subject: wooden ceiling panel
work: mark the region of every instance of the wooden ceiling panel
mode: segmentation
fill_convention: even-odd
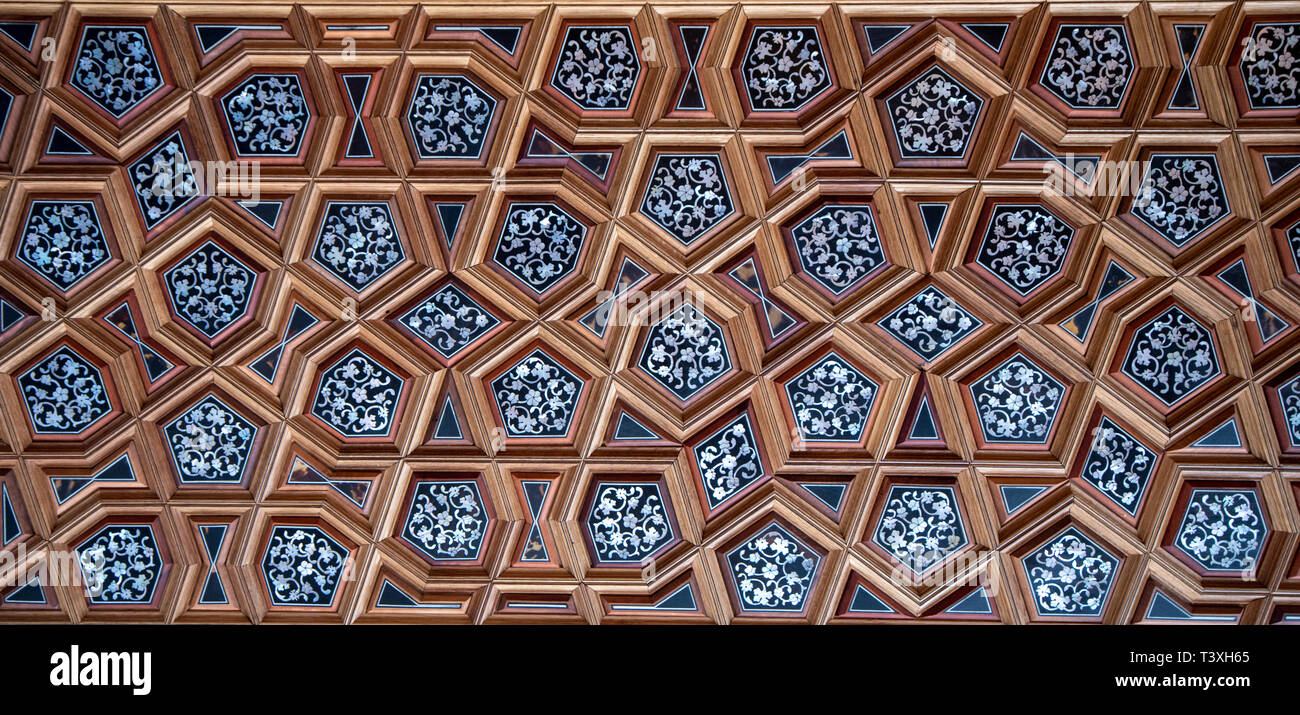
[[[1294,620],[1300,552],[1300,5],[1292,2],[894,3],[498,3],[473,10],[443,0],[419,4],[33,3],[0,10],[0,590],[0,621],[441,623],[1262,622]]]

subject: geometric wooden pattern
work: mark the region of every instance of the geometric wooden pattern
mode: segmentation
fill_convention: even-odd
[[[965,4],[496,4],[467,11],[457,3],[11,5],[0,15],[0,621],[597,623],[864,622],[1272,623],[1300,614],[1300,56],[1300,4],[1252,1],[1211,3]]]

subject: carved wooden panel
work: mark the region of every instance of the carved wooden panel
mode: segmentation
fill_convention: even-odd
[[[0,19],[0,621],[328,622],[1280,622],[1300,620],[1300,132],[1300,4],[1252,2],[532,4],[9,3]]]

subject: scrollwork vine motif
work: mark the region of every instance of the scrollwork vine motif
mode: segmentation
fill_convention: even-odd
[[[885,102],[892,118],[901,156],[905,158],[959,158],[964,154],[974,129],[983,101],[972,92],[935,67]]]
[[[177,313],[209,338],[215,336],[236,322],[247,310],[256,275],[234,257],[209,242],[166,272],[167,287]]]
[[[473,483],[459,482],[431,482],[418,485],[407,520],[404,535],[435,560],[471,560],[477,557],[487,527],[487,519]]]
[[[839,295],[885,263],[885,259],[871,211],[865,206],[828,205],[794,227],[791,234],[801,265],[816,280],[834,294]]]
[[[1085,26],[1064,25],[1060,28],[1052,47],[1041,81],[1055,92],[1072,107],[1102,109],[1118,107],[1123,98],[1133,67],[1124,27],[1117,25]]]
[[[1292,447],[1300,447],[1300,376],[1278,387],[1278,395],[1287,428],[1287,436]]]
[[[743,62],[742,71],[751,106],[756,110],[778,110],[787,111],[796,109],[830,86],[830,77],[816,29],[811,27],[785,27],[756,29]]]
[[[225,100],[225,108],[230,120],[230,127],[238,154],[249,156],[289,156],[297,153],[310,117],[299,79],[296,75],[255,75],[231,92]]]
[[[1124,372],[1167,404],[1175,403],[1217,375],[1220,371],[1211,334],[1206,328],[1178,308],[1172,307],[1137,331],[1124,364]]]
[[[1045,442],[1054,421],[1064,391],[1063,386],[1025,358],[1016,356],[971,387],[986,440],[1000,442]]]
[[[444,357],[450,358],[501,322],[457,288],[448,285],[436,292],[423,302],[400,318],[401,323],[431,346]]]
[[[449,158],[474,157],[479,155],[496,107],[496,101],[464,77],[423,75],[418,79],[407,117],[419,156],[423,158]]]
[[[1155,462],[1155,454],[1104,416],[1097,428],[1092,446],[1081,473],[1081,477],[1131,514],[1135,514]]]
[[[183,482],[220,481],[238,481],[242,475],[257,428],[210,396],[188,410],[165,429],[168,443]]]
[[[575,376],[562,368],[550,358],[540,353],[533,353],[492,382],[496,400],[508,434],[513,437],[557,437],[566,434],[574,413],[583,385]]]
[[[317,528],[305,528],[278,526],[273,530],[263,562],[263,570],[272,591],[272,601],[281,605],[328,605],[332,602],[346,562],[347,552]]]
[[[583,225],[559,209],[549,204],[522,204],[512,206],[503,226],[495,257],[497,263],[511,272],[535,292],[542,293],[553,285],[574,268],[586,231]]]
[[[110,252],[92,202],[52,201],[35,201],[31,207],[18,254],[21,259],[58,288],[66,291],[110,259]]]
[[[1246,43],[1246,49],[1243,53],[1240,68],[1245,83],[1248,100],[1252,108],[1260,109],[1281,108],[1291,108],[1300,105],[1300,24],[1294,23],[1257,25]]]
[[[716,507],[746,486],[765,475],[747,418],[742,417],[700,444],[695,450],[696,460],[711,508]]]
[[[777,526],[772,525],[740,546],[727,557],[742,605],[749,610],[799,610],[804,606],[820,557]]]
[[[641,367],[680,399],[687,399],[701,390],[732,367],[725,340],[720,328],[691,305],[687,304],[663,319],[651,329],[642,353]]]
[[[384,203],[332,203],[328,205],[325,218],[319,233],[314,254],[316,261],[331,271],[355,291],[360,292],[385,274],[404,258],[404,252],[394,226],[388,205]]]
[[[894,486],[890,491],[873,540],[916,574],[920,574],[937,564],[968,542],[956,505],[954,492],[949,488]]]
[[[311,411],[346,437],[385,435],[391,425],[398,397],[405,384],[402,379],[359,351],[354,350],[324,373]]]
[[[1193,492],[1184,516],[1177,543],[1179,547],[1207,568],[1217,570],[1248,570],[1254,568],[1266,531],[1252,492],[1244,491],[1198,490]]]
[[[715,226],[734,211],[719,159],[710,156],[664,155],[658,158],[647,188],[641,211],[648,216],[684,244],[688,245]]]
[[[926,360],[933,360],[982,324],[952,299],[931,286],[927,287],[882,321],[882,326]]]
[[[144,526],[109,526],[77,549],[78,560],[92,603],[141,603],[150,598],[161,568],[161,562],[151,529]]]
[[[658,486],[651,484],[601,484],[588,519],[588,524],[599,560],[610,562],[639,562],[673,538],[672,528],[668,521]]]
[[[86,27],[70,82],[116,118],[123,116],[162,86],[162,77],[144,27]]]
[[[1177,156],[1155,155],[1133,201],[1133,212],[1148,223],[1175,246],[1182,246],[1228,213],[1230,209],[1213,155],[1199,156]]]
[[[138,203],[145,217],[146,226],[151,228],[165,219],[198,194],[199,188],[183,144],[178,137],[172,137],[131,167],[132,182]]]
[[[1040,614],[1085,616],[1098,615],[1114,578],[1118,560],[1071,528],[1038,551],[1025,558],[1025,565],[1036,601],[1035,605]]]
[[[1036,207],[1007,206],[995,211],[981,246],[977,261],[1019,294],[1024,295],[1039,287],[1059,271],[1069,250],[1074,232],[1071,227],[1046,210]]]
[[[100,373],[89,362],[64,346],[21,376],[18,381],[32,421],[38,433],[78,433],[109,412],[111,408]]]
[[[629,108],[640,71],[640,67],[630,31],[622,27],[571,27],[566,34],[552,79],[553,85],[585,110],[623,110]]]
[[[875,396],[876,384],[835,354],[831,354],[788,383],[786,393],[796,419],[800,435],[807,439],[829,441],[856,441],[860,439]]]

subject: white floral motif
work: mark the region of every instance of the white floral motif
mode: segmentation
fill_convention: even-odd
[[[332,604],[349,554],[347,550],[318,527],[274,526],[261,566],[269,589],[272,606],[313,606],[326,607]]]
[[[1035,598],[1035,609],[1040,616],[1099,616],[1113,582],[1118,564],[1118,560],[1073,527],[1069,527],[1043,547],[1025,557],[1022,562]]]
[[[777,524],[773,523],[728,553],[726,557],[732,579],[738,594],[742,610],[753,611],[801,611],[806,603],[821,557]]]
[[[689,245],[734,212],[734,208],[721,163],[717,155],[660,154],[657,158],[639,211],[685,245]]]
[[[162,566],[152,528],[144,525],[111,525],[102,529],[76,548],[79,565],[90,602],[96,604],[127,603],[145,603],[151,600]]]
[[[843,294],[886,263],[870,205],[828,204],[790,229],[797,258],[804,271],[836,297]]]
[[[1300,107],[1300,23],[1261,23],[1254,27],[1247,43],[1239,68],[1246,86],[1247,97],[1252,109],[1284,109]]]
[[[1291,447],[1300,447],[1300,377],[1297,377],[1278,387],[1277,392],[1287,428],[1287,436]]]
[[[1250,571],[1255,565],[1268,530],[1260,513],[1260,507],[1254,490],[1197,489],[1193,491],[1181,523],[1176,546],[1207,570],[1224,571]]]
[[[313,254],[313,260],[328,270],[356,292],[360,292],[384,275],[405,258],[404,250],[393,223],[389,205],[383,202],[342,202],[330,201],[327,206]]]
[[[145,26],[88,26],[84,29],[70,81],[79,90],[115,118],[119,118],[131,111],[163,85],[161,74]]]
[[[1017,354],[969,387],[979,418],[985,442],[1040,444],[1045,443],[1052,427],[1065,392],[1063,385],[1024,356]]]
[[[463,76],[421,75],[417,80],[406,117],[419,157],[423,159],[454,158],[473,158],[481,155],[488,128],[491,124],[498,101]]]
[[[938,67],[933,67],[885,101],[899,147],[900,156],[905,159],[960,158],[964,156],[983,105],[984,100]]]
[[[161,143],[152,151],[131,166],[128,171],[134,192],[147,229],[152,229],[198,195],[198,185],[180,133],[176,132]]]
[[[1151,158],[1149,167],[1134,199],[1130,211],[1175,246],[1181,247],[1229,214],[1231,210],[1224,189],[1215,155],[1177,155],[1155,154]]]
[[[210,394],[165,427],[164,431],[167,443],[182,483],[240,482],[258,429],[254,425]]]
[[[309,122],[310,116],[299,78],[296,74],[271,75],[251,75],[221,99],[238,156],[293,156],[297,154]]]
[[[1074,232],[1071,226],[1043,207],[1032,205],[1000,205],[994,210],[980,247],[976,262],[988,270],[1020,295],[1027,295],[1059,273],[1068,253]]]
[[[48,201],[38,200],[31,203],[17,256],[25,263],[61,291],[67,291],[111,258],[110,250],[101,228],[94,203],[90,201]]]
[[[640,65],[630,29],[624,26],[601,27],[587,26],[574,26],[567,29],[551,80],[552,85],[581,108],[588,110],[625,110],[629,108],[640,72]]]
[[[638,366],[682,401],[688,400],[728,371],[732,366],[722,329],[707,316],[688,302],[664,318],[650,329]]]
[[[358,349],[354,349],[323,372],[311,412],[343,436],[350,438],[387,435],[391,427],[398,400],[404,387],[404,380]]]
[[[64,345],[18,378],[19,387],[35,430],[39,434],[78,434],[112,410],[99,369]]]
[[[952,487],[932,487],[895,485],[891,487],[873,541],[916,574],[922,574],[967,544],[968,540],[957,505],[955,492]]]
[[[597,560],[606,563],[639,563],[673,539],[674,532],[665,510],[659,487],[653,483],[621,483],[597,483],[594,501],[587,519],[587,527],[596,551]]]
[[[472,481],[429,481],[418,484],[406,520],[402,537],[418,548],[434,561],[464,561],[478,558],[486,531],[488,521],[476,483]]]
[[[933,360],[981,326],[982,322],[973,316],[952,299],[933,286],[929,285],[879,322],[880,327],[891,334],[925,360]]]
[[[879,386],[856,369],[835,352],[831,352],[785,385],[786,396],[796,421],[800,436],[805,440],[819,441],[857,442],[861,438]]]
[[[1042,85],[1074,109],[1114,109],[1120,106],[1133,70],[1133,63],[1126,30],[1123,25],[1061,25],[1058,30],[1040,80]]]
[[[512,438],[565,437],[574,418],[577,404],[585,386],[581,380],[540,350],[536,350],[492,382],[493,393],[507,435]]]
[[[516,277],[537,294],[542,294],[574,270],[587,230],[585,226],[553,203],[536,204],[512,203],[509,208],[499,236],[493,261]]]
[[[1167,405],[1176,403],[1219,374],[1220,368],[1211,332],[1177,306],[1172,306],[1136,331],[1122,367],[1123,372]]]
[[[751,108],[756,111],[795,111],[832,85],[830,75],[821,46],[819,32],[815,26],[796,27],[755,28],[743,61],[741,69]]]
[[[1130,514],[1135,515],[1155,465],[1155,453],[1122,429],[1108,418],[1103,416],[1097,427],[1091,447],[1081,472],[1081,477]]]
[[[454,285],[448,283],[402,316],[398,321],[443,357],[450,359],[481,336],[501,323],[498,319]]]
[[[210,240],[164,273],[167,292],[175,312],[209,338],[214,338],[244,316],[247,311],[256,280],[256,274],[246,266]]]
[[[710,509],[715,509],[733,497],[743,489],[765,475],[748,414],[745,413],[696,446],[693,452]]]

